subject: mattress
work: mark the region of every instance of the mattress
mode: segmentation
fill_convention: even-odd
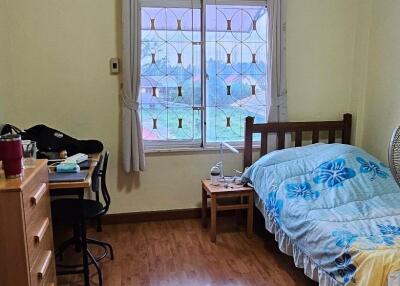
[[[257,194],[256,204],[265,217],[266,228],[274,234],[281,251],[294,257],[295,266],[303,268],[306,275],[324,286],[353,285],[399,285],[400,255],[400,190],[390,174],[389,169],[375,158],[363,150],[353,146],[338,144],[316,144],[304,147],[287,149],[270,153],[261,158],[245,172],[244,177],[252,183]]]

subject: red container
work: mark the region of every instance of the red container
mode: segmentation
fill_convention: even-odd
[[[16,178],[21,176],[22,172],[22,144],[20,135],[10,134],[12,135],[6,135],[0,136],[0,159],[3,163],[3,167],[5,174],[6,178]]]

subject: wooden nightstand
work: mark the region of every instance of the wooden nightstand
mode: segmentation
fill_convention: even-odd
[[[216,242],[216,229],[217,213],[218,211],[233,210],[238,210],[247,209],[247,236],[251,239],[253,232],[253,205],[254,203],[253,188],[240,185],[233,184],[229,184],[227,189],[224,186],[222,182],[220,186],[212,186],[210,180],[202,180],[202,221],[203,227],[207,227],[207,199],[211,197],[211,219],[210,238],[212,242]],[[219,205],[217,201],[221,198],[243,198],[243,197],[247,197],[247,203],[243,203],[242,199],[239,201],[241,202],[237,204],[223,205]]]

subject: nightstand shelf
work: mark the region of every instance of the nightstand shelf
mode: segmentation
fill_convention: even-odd
[[[247,208],[247,226],[246,230],[248,238],[251,238],[253,233],[253,209],[254,199],[253,188],[245,186],[233,184],[229,184],[227,188],[224,187],[222,183],[218,186],[211,185],[211,180],[202,180],[202,221],[203,227],[207,227],[207,201],[209,197],[211,200],[211,219],[210,238],[212,242],[216,242],[217,211],[221,211],[234,210],[239,211]],[[218,199],[222,198],[240,198],[240,203],[236,204],[218,204]],[[248,198],[245,204],[243,198]]]

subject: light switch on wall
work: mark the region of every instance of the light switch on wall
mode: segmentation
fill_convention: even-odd
[[[120,72],[120,68],[119,59],[117,58],[111,58],[110,61],[110,73],[113,74],[118,74]]]

